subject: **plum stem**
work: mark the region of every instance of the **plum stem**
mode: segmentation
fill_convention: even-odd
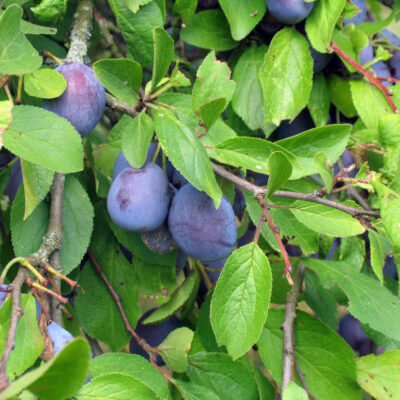
[[[333,41],[330,42],[330,48],[351,65],[359,72],[364,76],[365,76],[369,83],[381,90],[390,106],[395,113],[398,113],[398,110],[391,97],[393,93],[388,89],[376,78],[364,68],[349,56]]]

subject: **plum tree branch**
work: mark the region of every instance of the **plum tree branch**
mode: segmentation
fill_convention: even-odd
[[[108,93],[106,93],[106,103],[112,110],[117,111],[121,111],[133,117],[135,117],[139,114],[138,107],[139,106],[132,107],[121,101]]]
[[[347,213],[354,217],[365,215],[378,218],[380,215],[379,211],[361,209],[359,208],[353,207],[327,199],[321,197],[316,193],[303,193],[278,190],[274,192],[273,196],[313,202],[337,209]],[[212,168],[216,174],[232,182],[239,187],[250,192],[257,198],[261,195],[265,196],[266,192],[265,188],[253,184],[228,171],[223,167],[212,162]]]
[[[290,290],[287,294],[285,306],[285,312],[284,321],[281,328],[283,332],[283,349],[282,372],[282,394],[286,386],[294,379],[295,359],[295,331],[294,327],[296,316],[296,310],[298,297],[300,293],[305,271],[305,266],[301,263],[299,263],[293,278],[293,284]]]

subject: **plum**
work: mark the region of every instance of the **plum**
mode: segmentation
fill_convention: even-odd
[[[191,185],[188,184],[181,188],[173,199],[169,214],[168,221],[169,229],[174,239],[180,248],[190,256],[206,261],[213,261],[221,259],[228,256],[233,250],[235,245],[237,234],[236,220],[232,206],[224,195],[218,209],[215,208],[213,201],[206,193],[199,191]]]
[[[66,344],[74,339],[73,335],[68,331],[55,322],[53,320],[47,327],[48,333],[53,345],[53,354],[55,355],[61,351],[66,345]]]
[[[399,79],[400,79],[400,51],[396,51],[392,57],[392,58],[389,59],[389,64],[392,70],[393,76],[394,78]]]
[[[44,100],[43,104],[45,109],[51,111],[68,120],[83,137],[91,132],[101,119],[104,110],[106,98],[105,89],[99,81],[91,68],[81,63],[69,63],[57,67],[56,70],[62,74],[67,82],[67,87],[63,94],[57,98],[53,99]]]
[[[254,240],[255,231],[254,226],[250,226],[246,231],[238,240],[237,242],[238,248],[239,248],[248,244]]]
[[[378,77],[384,77],[391,78],[391,73],[389,68],[384,61],[376,61],[371,67],[374,71]],[[385,87],[393,85],[392,84],[392,83],[388,81],[383,80],[382,83]]]
[[[168,213],[168,209],[171,199],[168,180],[163,170],[157,165],[153,163],[148,163],[141,169],[126,168],[119,174],[112,184],[107,199],[107,205],[108,211],[113,221],[119,226],[129,231],[139,231],[143,232],[155,230],[162,224]]]
[[[359,321],[354,317],[350,314],[347,314],[341,318],[339,324],[338,332],[349,345],[355,350],[359,352],[360,356],[364,356],[370,353],[371,347],[371,342],[369,338],[362,329]]]
[[[296,135],[315,127],[315,125],[308,111],[307,110],[303,110],[290,124],[288,120],[283,121],[279,126],[274,132],[271,138],[272,141],[278,140],[282,140]]]
[[[189,183],[189,181],[181,174],[179,170],[175,169],[172,176],[172,183],[175,187],[179,189]]]
[[[311,53],[311,55],[313,59],[313,71],[314,73],[318,73],[322,71],[328,64],[330,61],[332,57],[332,55],[327,53],[321,53],[315,50],[314,48],[310,47]]]
[[[5,300],[8,293],[7,291],[8,285],[4,284],[1,284],[0,287],[0,307],[2,306]]]
[[[8,196],[12,203],[23,181],[23,179],[20,160],[18,160],[18,161],[14,163],[11,169],[11,173],[6,186],[4,190],[4,194]]]
[[[169,334],[171,332],[179,327],[178,318],[174,315],[173,315],[161,323],[149,325],[143,325],[141,322],[149,316],[154,310],[150,310],[143,315],[140,319],[134,331],[150,345],[150,346],[155,347],[159,346],[166,338]],[[130,343],[130,353],[139,355],[149,359],[148,353],[141,348],[137,343],[135,339],[132,339]],[[157,365],[164,365],[164,363],[160,356],[157,356]]]
[[[352,1],[357,7],[361,12],[351,18],[344,19],[343,21],[344,25],[351,23],[352,23],[356,25],[363,23],[365,21],[367,12],[365,0],[352,0]]]
[[[215,284],[217,281],[228,258],[224,258],[216,261],[206,262],[203,264],[205,268],[210,268],[218,271],[211,271],[206,269],[206,272],[211,282],[211,283]]]
[[[364,47],[361,51],[359,57],[359,61],[361,65],[366,64],[366,63],[371,61],[374,57],[374,52],[371,43],[369,43],[368,46]]]
[[[235,186],[234,191],[235,195],[234,200],[233,209],[236,215],[240,215],[245,210],[246,206],[245,198],[243,193],[240,189]]]
[[[306,2],[303,0],[266,0],[267,7],[269,12],[279,21],[286,24],[295,24],[301,21],[307,17],[313,8],[314,2]]]
[[[123,153],[123,151],[121,151],[118,156],[115,162],[113,172],[113,180],[126,168],[130,167],[130,165]],[[157,146],[156,143],[151,142],[148,149],[145,163],[147,162],[151,162],[156,151]]]

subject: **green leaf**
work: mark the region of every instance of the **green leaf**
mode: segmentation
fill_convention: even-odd
[[[135,106],[137,102],[137,97],[138,91],[142,83],[142,70],[141,66],[138,62],[128,59],[104,59],[94,62],[93,69],[98,79],[109,92],[122,101],[131,106]]]
[[[162,11],[155,0],[143,6],[134,14],[128,7],[125,0],[107,0],[115,16],[119,28],[127,44],[127,53],[129,58],[133,58],[144,67],[152,67],[153,63],[153,30],[163,25],[164,20]]]
[[[258,339],[267,317],[272,285],[272,275],[268,260],[262,250],[253,242],[234,251],[228,259],[218,280],[211,302],[211,324],[219,346],[225,345],[234,360],[239,358],[249,350]]]
[[[352,99],[350,83],[349,81],[343,79],[335,74],[331,74],[328,78],[328,83],[329,95],[332,102],[340,111],[343,115],[349,118],[355,117],[357,115],[357,111],[354,106]]]
[[[234,40],[231,35],[229,24],[222,12],[215,9],[211,10],[203,11],[194,15],[189,24],[181,30],[180,35],[181,39],[190,44],[198,47],[220,51],[230,50],[236,47],[239,43]]]
[[[327,156],[325,152],[318,152],[313,159],[313,164],[315,169],[320,175],[326,188],[327,193],[330,193],[332,189],[332,183],[334,171],[333,170],[333,166],[331,162]]]
[[[63,238],[63,242],[60,251],[60,260],[63,267],[63,273],[66,275],[78,266],[86,252],[89,245],[93,227],[93,221],[94,213],[92,205],[88,195],[79,182],[77,178],[71,175],[67,175],[65,181],[63,203],[63,222],[62,226]]]
[[[6,399],[15,396],[27,389],[42,400],[63,400],[74,395],[82,385],[86,379],[90,353],[90,348],[87,342],[82,338],[76,338],[65,346],[53,359],[37,368],[25,374],[6,389],[1,395]]]
[[[154,132],[154,125],[153,120],[144,112],[142,112],[133,119],[129,119],[129,129],[125,129],[123,132],[122,141],[122,149],[125,157],[129,163],[134,168],[141,168],[144,164],[146,160],[148,148]]]
[[[44,198],[49,191],[53,181],[54,172],[40,166],[21,159],[21,168],[23,176],[23,180],[25,199],[25,206],[24,221],[32,213],[37,206]]]
[[[400,339],[400,300],[384,287],[375,279],[359,272],[353,268],[349,268],[348,262],[338,262],[322,260],[308,259],[303,260],[307,267],[318,273],[324,286],[329,287],[336,281],[340,288],[345,292],[349,299],[349,304],[348,311],[352,314],[364,324],[368,324],[371,328],[397,341]]]
[[[238,41],[246,37],[261,20],[266,12],[266,4],[264,0],[249,0],[245,1],[237,0],[219,0],[220,5],[229,22],[233,39],[238,40]]]
[[[382,354],[378,356],[372,354],[364,357],[361,357],[356,360],[357,370],[357,379],[361,387],[372,396],[377,399],[394,399],[400,391],[400,383],[398,378],[400,373],[400,350],[395,350],[393,351],[386,351]]]
[[[49,111],[31,106],[22,105],[13,107],[13,120],[9,129],[3,135],[3,142],[5,147],[12,152],[23,159],[42,166],[48,169],[63,173],[77,172],[83,169],[83,150],[81,142],[81,137],[69,122],[65,119]]]
[[[33,296],[22,294],[20,307],[23,311],[22,315],[18,320],[15,337],[15,343],[14,348],[7,363],[7,374],[12,381],[19,376],[36,361],[43,349],[44,345],[42,337],[36,319],[36,306]],[[4,350],[11,319],[12,297],[9,297],[6,301],[0,308],[0,354]]]
[[[156,28],[153,33],[154,47],[154,56],[153,73],[152,77],[151,86],[153,89],[157,87],[158,84],[168,71],[171,62],[174,55],[174,41],[163,28]]]
[[[172,295],[168,303],[164,304],[155,311],[142,322],[143,325],[158,323],[163,321],[176,312],[190,297],[193,292],[197,291],[200,282],[200,278],[198,272],[193,272],[183,283]]]
[[[266,197],[270,197],[274,192],[286,184],[292,173],[292,166],[286,155],[283,152],[277,151],[272,153],[268,161],[268,168],[270,172],[267,188]]]
[[[193,384],[192,382],[182,381],[175,378],[175,384],[180,393],[183,397],[184,400],[220,400],[220,398],[212,389],[202,385]]]
[[[381,183],[377,181],[373,181],[371,182],[375,189],[378,195],[381,215],[383,221],[383,225],[385,230],[389,237],[396,252],[400,251],[400,219],[398,210],[400,206],[400,195],[390,189]]]
[[[14,200],[11,210],[11,224],[12,242],[15,254],[18,256],[25,257],[37,251],[41,245],[43,236],[46,234],[48,226],[49,211],[49,207],[44,201],[40,202],[33,212],[24,220],[25,209],[24,192],[21,187]]]
[[[155,367],[142,357],[134,354],[114,353],[107,353],[91,359],[89,366],[89,373],[92,379],[105,374],[112,373],[119,373],[133,376],[137,380],[152,388],[156,395],[161,399],[171,399],[171,397],[167,383],[165,380]]]
[[[126,2],[127,7],[134,13],[136,13],[139,9],[142,6],[147,4],[151,2],[153,0],[125,0]]]
[[[319,233],[325,234],[329,236],[344,237],[357,235],[363,233],[365,229],[358,220],[345,212],[324,205],[298,200],[291,205],[290,210],[299,221],[309,228]]]
[[[4,100],[6,101],[0,101],[0,135],[6,131],[9,127],[12,121],[12,112],[13,106],[14,106],[12,102],[8,100]],[[0,136],[0,149],[2,146],[2,136]]]
[[[57,71],[52,69],[44,68],[36,71],[30,74],[26,74],[24,77],[24,89],[30,96],[48,99],[59,97],[63,93],[66,88],[66,81],[64,77]]]
[[[383,116],[393,113],[382,92],[378,89],[369,84],[363,80],[359,79],[355,79],[350,82],[352,98],[357,111],[367,128],[372,128],[377,129],[379,121]]]
[[[67,0],[42,0],[39,4],[34,7],[31,7],[31,10],[38,21],[45,24],[53,24],[57,22],[64,17],[67,9]]]
[[[173,12],[176,13],[180,15],[182,20],[185,24],[189,24],[195,14],[197,6],[197,0],[176,0],[173,8]]]
[[[204,191],[213,199],[215,207],[218,208],[222,197],[222,193],[216,181],[211,165],[210,161],[204,148],[201,143],[191,130],[179,120],[169,110],[164,110],[156,113],[155,118],[155,127],[157,135],[166,154],[172,163],[189,181],[194,186],[200,191]]]
[[[188,367],[187,354],[190,349],[194,333],[190,329],[185,327],[174,329],[167,337],[159,346],[160,350],[160,354],[168,367],[172,369],[175,372],[182,373],[186,371]]]
[[[313,85],[308,104],[308,108],[314,123],[317,126],[321,126],[326,124],[329,116],[330,100],[329,92],[328,88],[327,81],[323,73],[319,73],[314,77]]]
[[[356,381],[356,367],[353,357],[354,353],[350,346],[337,334],[322,322],[298,309],[295,324],[296,346],[296,361],[304,376],[305,382],[311,395],[320,400],[361,400],[361,392]],[[257,344],[262,360],[276,382],[280,387],[282,376],[282,332],[281,328],[284,317],[284,310],[270,309],[265,327]],[[301,385],[300,380],[296,377],[295,383]]]
[[[265,55],[268,49],[265,45],[258,47],[253,45],[242,54],[234,68],[233,75],[233,79],[237,84],[236,89],[232,98],[232,106],[234,110],[243,120],[250,129],[264,129],[263,98],[262,88],[258,76]]]
[[[306,20],[306,24],[305,28],[309,39],[313,48],[322,53],[327,53],[327,49],[329,46],[334,28],[346,3],[346,0],[320,0],[316,2],[310,14]]]
[[[110,400],[116,399],[121,400],[131,400],[134,398],[144,400],[162,400],[162,398],[158,397],[151,387],[148,386],[132,376],[120,373],[109,373],[97,377],[83,387],[76,395],[77,400],[109,399]]]
[[[0,75],[11,74],[25,74],[37,70],[42,64],[42,59],[37,52],[26,38],[21,32],[21,21],[23,13],[22,8],[17,5],[11,5],[1,14],[0,21]]]
[[[368,236],[370,244],[370,259],[372,268],[375,274],[378,278],[383,286],[384,279],[383,272],[383,268],[385,264],[385,255],[379,235],[372,229],[368,231]]]
[[[276,142],[276,144],[282,147],[296,156],[297,160],[296,164],[292,163],[293,171],[291,179],[294,179],[315,173],[314,159],[321,151],[324,152],[332,163],[336,162],[345,149],[348,142],[351,130],[351,125],[345,124],[336,124],[315,128],[289,138]],[[299,163],[303,172],[295,174],[297,165]]]
[[[304,389],[297,385],[293,382],[289,382],[289,383],[286,387],[283,393],[283,399],[281,400],[307,400],[308,396]]]
[[[192,98],[193,110],[197,111],[200,107],[213,101],[222,98],[226,99],[226,104],[231,100],[237,84],[231,80],[231,72],[227,64],[216,59],[215,52],[211,52],[204,60],[197,71],[196,78],[192,93]]]
[[[53,35],[57,33],[57,29],[53,27],[44,26],[38,25],[22,20],[21,23],[21,30],[24,34],[37,35]]]
[[[217,99],[210,102],[201,106],[196,112],[198,115],[201,122],[205,128],[210,129],[213,124],[215,123],[226,107],[227,102],[225,98],[220,98],[222,99]]]
[[[294,119],[307,104],[312,88],[313,64],[307,40],[298,32],[291,28],[284,28],[275,35],[272,40],[259,74],[259,78],[261,83],[264,99],[264,119],[266,124],[272,123],[278,126],[282,120],[290,119]]]
[[[248,359],[244,357],[236,361],[232,361],[231,357],[227,354],[215,353],[198,353],[188,357],[189,365],[187,372],[191,384],[197,385],[213,392],[217,399],[232,400],[251,400],[258,399],[258,389],[256,381]],[[211,397],[200,397],[200,399],[208,399]]]

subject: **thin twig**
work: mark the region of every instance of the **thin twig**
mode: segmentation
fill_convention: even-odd
[[[139,102],[137,106],[133,107],[126,104],[115,97],[107,93],[106,96],[106,103],[112,110],[117,111],[121,111],[125,113],[134,117],[138,116],[139,110],[141,106]]]
[[[364,75],[371,84],[381,90],[393,111],[396,113],[398,112],[397,106],[396,106],[391,98],[392,94],[391,90],[388,89],[376,78],[364,68],[355,61],[349,56],[341,49],[339,47],[335,42],[331,41],[330,46],[333,51],[334,51],[363,75]]]
[[[124,309],[122,305],[121,300],[118,294],[114,289],[103,271],[94,254],[92,250],[89,247],[88,252],[89,256],[98,273],[106,285],[116,304],[123,320],[125,327],[127,331],[145,351],[149,353],[150,359],[151,360],[155,361],[154,353],[157,353],[156,349],[152,347],[142,338],[135,332],[131,325]]]
[[[379,218],[380,214],[379,211],[367,210],[353,207],[320,197],[315,193],[309,193],[311,194],[278,190],[273,193],[273,196],[313,202],[337,209],[347,213],[354,217],[364,215]],[[214,163],[212,163],[212,168],[217,175],[229,180],[239,187],[249,191],[257,198],[260,195],[265,195],[266,189],[245,180],[231,173],[221,166]]]
[[[295,356],[295,328],[294,330],[296,315],[296,309],[298,297],[299,296],[303,280],[305,270],[305,266],[301,263],[299,263],[293,278],[293,285],[287,294],[285,306],[285,312],[284,321],[281,328],[283,332],[283,349],[282,372],[282,394],[286,387],[294,378]]]

